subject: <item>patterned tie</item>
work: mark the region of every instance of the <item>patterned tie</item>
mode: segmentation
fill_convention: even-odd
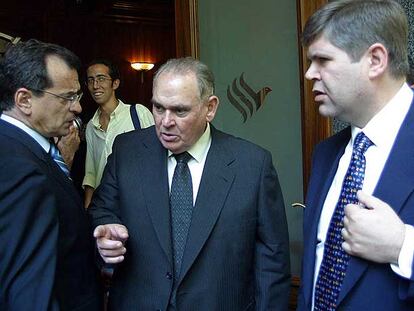
[[[193,206],[193,194],[191,174],[189,169],[187,163],[192,157],[189,153],[185,152],[183,153],[174,155],[177,161],[172,181],[170,199],[172,226],[173,247],[174,257],[174,276],[176,281],[178,279],[180,271],[182,258],[185,247],[189,227],[191,222]]]
[[[364,154],[373,143],[369,139],[362,131],[356,137],[354,142],[351,160],[342,185],[341,193],[329,226],[326,238],[323,257],[319,273],[315,287],[315,295],[314,310],[336,310],[337,306],[336,304],[349,261],[349,256],[342,248],[343,239],[341,233],[343,227],[344,207],[350,203],[355,204],[358,202],[356,192],[362,189],[364,178],[366,162]]]
[[[64,173],[65,173],[68,178],[71,179],[69,170],[62,156],[61,155],[59,150],[55,144],[51,139],[50,141],[50,148],[49,153],[53,159]]]

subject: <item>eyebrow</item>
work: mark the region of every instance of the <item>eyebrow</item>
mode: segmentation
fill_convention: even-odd
[[[307,57],[309,60],[313,60],[321,58],[325,58],[329,59],[332,58],[332,55],[328,55],[327,53],[319,52],[321,51],[316,51],[316,52],[312,54],[308,53],[307,52]]]
[[[82,90],[83,89],[80,89],[75,92],[73,91],[67,91],[69,92],[62,93],[62,95],[67,96],[79,95],[79,94],[83,93]]]
[[[162,104],[152,99],[151,98],[151,103],[155,106],[159,106],[165,108],[163,109],[173,110],[171,111],[181,110],[185,110],[187,111],[191,109],[192,108],[182,104],[175,105],[177,106],[169,107],[169,108]]]
[[[110,78],[110,76],[105,74],[99,74],[95,76],[90,75],[92,76],[87,76],[87,79],[93,78],[97,78],[102,77]]]

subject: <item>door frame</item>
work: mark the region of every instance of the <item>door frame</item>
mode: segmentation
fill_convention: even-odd
[[[310,174],[313,149],[317,143],[332,135],[332,120],[329,118],[321,116],[318,111],[318,106],[314,100],[314,96],[312,91],[313,83],[305,79],[304,76],[310,64],[309,60],[307,59],[306,50],[302,45],[300,41],[303,29],[307,20],[315,11],[328,2],[328,0],[297,0],[297,14],[299,57],[300,90],[301,104],[302,143],[303,169],[303,193],[306,194],[307,187]]]
[[[175,24],[176,46],[176,56],[179,57],[191,56],[197,59],[199,58],[199,44],[198,11],[198,0],[175,0]]]

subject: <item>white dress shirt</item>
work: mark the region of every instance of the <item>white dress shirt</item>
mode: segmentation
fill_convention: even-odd
[[[206,130],[196,143],[187,151],[192,157],[188,162],[188,166],[191,174],[193,189],[193,207],[195,204],[197,195],[206,159],[209,150],[211,145],[211,133],[210,126],[207,122]],[[174,172],[176,164],[176,160],[172,153],[173,152],[168,151],[168,172],[169,186],[170,192]]]
[[[330,222],[333,213],[340,195],[343,181],[351,159],[353,143],[357,134],[362,131],[374,144],[365,152],[366,164],[365,176],[362,191],[368,194],[372,194],[380,177],[393,145],[395,139],[413,100],[413,92],[405,83],[398,92],[383,109],[374,116],[363,129],[352,127],[352,136],[339,162],[338,168],[326,197],[320,217],[317,236],[318,242],[316,249],[316,255],[312,303],[312,310],[314,303],[314,290],[323,256],[326,237]],[[404,242],[398,260],[398,265],[390,264],[393,271],[403,277],[409,278],[411,274],[414,250],[414,227],[406,224],[406,232]]]

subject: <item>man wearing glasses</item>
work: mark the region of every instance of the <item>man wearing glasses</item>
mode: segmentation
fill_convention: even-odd
[[[0,310],[75,310],[80,311],[101,310],[102,296],[99,289],[98,276],[94,263],[93,240],[89,239],[87,218],[81,199],[67,174],[68,170],[51,138],[67,135],[76,115],[82,111],[79,101],[82,95],[78,79],[79,59],[71,52],[63,47],[33,40],[9,47],[0,65],[0,171]]]
[[[88,207],[94,191],[100,183],[107,158],[112,153],[112,147],[115,137],[119,134],[130,131],[138,127],[133,124],[132,113],[139,119],[139,127],[144,128],[148,127],[154,124],[153,118],[151,113],[145,106],[137,104],[130,111],[130,106],[125,104],[117,98],[115,93],[120,84],[120,76],[118,68],[111,62],[106,59],[96,59],[89,63],[87,67],[87,78],[86,83],[89,91],[93,99],[99,106],[93,117],[87,124],[86,133],[87,150],[85,168],[85,176],[83,182],[83,186],[85,190],[85,207]]]

